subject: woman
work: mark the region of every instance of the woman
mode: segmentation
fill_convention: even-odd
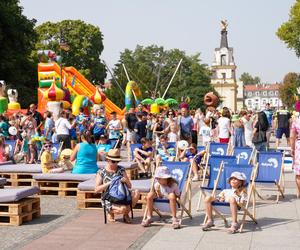
[[[10,157],[9,156],[9,146],[5,144],[5,141],[3,136],[0,136],[0,162],[4,162],[8,161]]]
[[[44,129],[44,135],[46,140],[51,141],[52,139],[53,131],[55,126],[54,121],[52,115],[53,114],[49,111],[46,111],[44,115],[45,120]]]
[[[62,111],[58,120],[56,120],[55,125],[55,130],[57,135],[57,139],[59,142],[63,142],[62,150],[66,148],[71,148],[70,129],[75,126],[75,122],[71,125],[67,118],[67,113],[64,111]]]
[[[192,129],[194,125],[192,117],[189,115],[189,111],[188,106],[186,103],[185,105],[181,105],[181,116],[178,121],[179,126],[180,130],[180,138],[181,140],[185,140],[189,142],[190,145],[192,141]]]
[[[104,169],[100,169],[97,173],[96,178],[95,192],[102,192],[106,191],[106,189],[110,187],[111,182],[113,178],[119,175],[124,177],[120,180],[130,189],[132,187],[131,183],[128,177],[124,168],[117,165],[121,160],[120,155],[120,151],[117,149],[110,149],[106,155],[106,159],[107,163]],[[115,222],[115,214],[123,214],[123,219],[125,223],[131,223],[130,216],[129,218],[130,206],[128,205],[121,205],[113,204],[107,200],[104,200],[106,208],[108,212],[108,220],[111,222]],[[139,191],[137,190],[132,193],[132,207],[135,206],[139,198]]]
[[[252,147],[253,145],[252,141],[253,129],[253,119],[251,113],[246,111],[241,111],[240,116],[242,117],[241,120],[243,122],[244,126],[244,130],[246,146]]]
[[[266,151],[267,149],[267,139],[266,132],[268,129],[268,121],[266,115],[263,111],[262,111],[258,113],[257,120],[254,126],[253,135],[252,141],[257,151]]]
[[[230,112],[228,108],[224,107],[222,111],[222,115],[218,120],[218,129],[219,141],[220,143],[224,143],[228,144],[229,143],[230,135],[230,121],[231,117]]]
[[[299,198],[300,196],[300,118],[296,118],[293,122],[292,124],[291,131],[290,139],[291,147],[291,151],[293,158],[293,166],[295,174],[295,178],[297,187],[297,198]]]
[[[236,147],[245,147],[246,145],[245,136],[245,132],[244,125],[239,116],[239,115],[236,114],[232,116],[232,120],[231,120],[233,124],[232,123],[233,131],[233,146]]]
[[[154,124],[153,129],[153,134],[156,144],[157,147],[159,144],[159,139],[162,134],[164,134],[164,125],[163,116],[160,114],[158,114],[156,121]]]
[[[74,167],[72,173],[77,174],[90,174],[95,173],[98,171],[97,160],[97,149],[96,145],[92,143],[91,135],[89,131],[83,131],[80,138],[81,139],[81,143],[77,144],[74,149],[70,159],[72,161],[76,160],[75,166]]]

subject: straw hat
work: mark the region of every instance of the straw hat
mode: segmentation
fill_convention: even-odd
[[[107,159],[114,161],[119,161],[117,162],[121,161],[120,152],[120,150],[118,149],[110,149],[107,154],[106,156],[106,160]]]
[[[155,172],[155,178],[167,179],[172,177],[169,170],[166,166],[160,166],[162,167],[158,167]]]
[[[67,148],[63,150],[62,150],[60,155],[62,156],[60,157],[70,157],[72,155],[73,151],[72,149]]]

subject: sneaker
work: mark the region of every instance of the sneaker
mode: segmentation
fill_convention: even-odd
[[[204,225],[202,227],[203,232],[204,231],[208,231],[210,228],[215,226],[213,222],[214,221],[210,221],[208,222]]]

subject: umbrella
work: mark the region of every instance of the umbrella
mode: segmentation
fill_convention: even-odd
[[[177,100],[176,100],[172,98],[169,98],[165,100],[165,103],[169,105],[178,105],[178,104]]]
[[[156,104],[161,105],[165,105],[165,100],[162,98],[156,98],[155,101]]]
[[[148,98],[147,98],[141,101],[142,106],[143,105],[150,105],[154,103],[154,101],[152,99]]]

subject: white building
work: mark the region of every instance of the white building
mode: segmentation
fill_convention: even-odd
[[[242,108],[243,104],[243,85],[242,81],[238,86],[236,79],[236,66],[234,61],[233,52],[233,48],[228,46],[227,33],[227,25],[222,28],[221,33],[221,40],[220,47],[215,49],[214,56],[214,60],[211,67],[212,73],[211,83],[220,96],[222,101],[222,107],[227,107],[233,111],[237,111],[237,110]]]
[[[282,102],[280,98],[279,97],[279,90],[280,84],[259,84],[255,85],[245,85],[244,88],[244,103],[248,110],[260,110],[264,108],[267,103],[270,103],[270,106],[277,109],[282,106]]]

